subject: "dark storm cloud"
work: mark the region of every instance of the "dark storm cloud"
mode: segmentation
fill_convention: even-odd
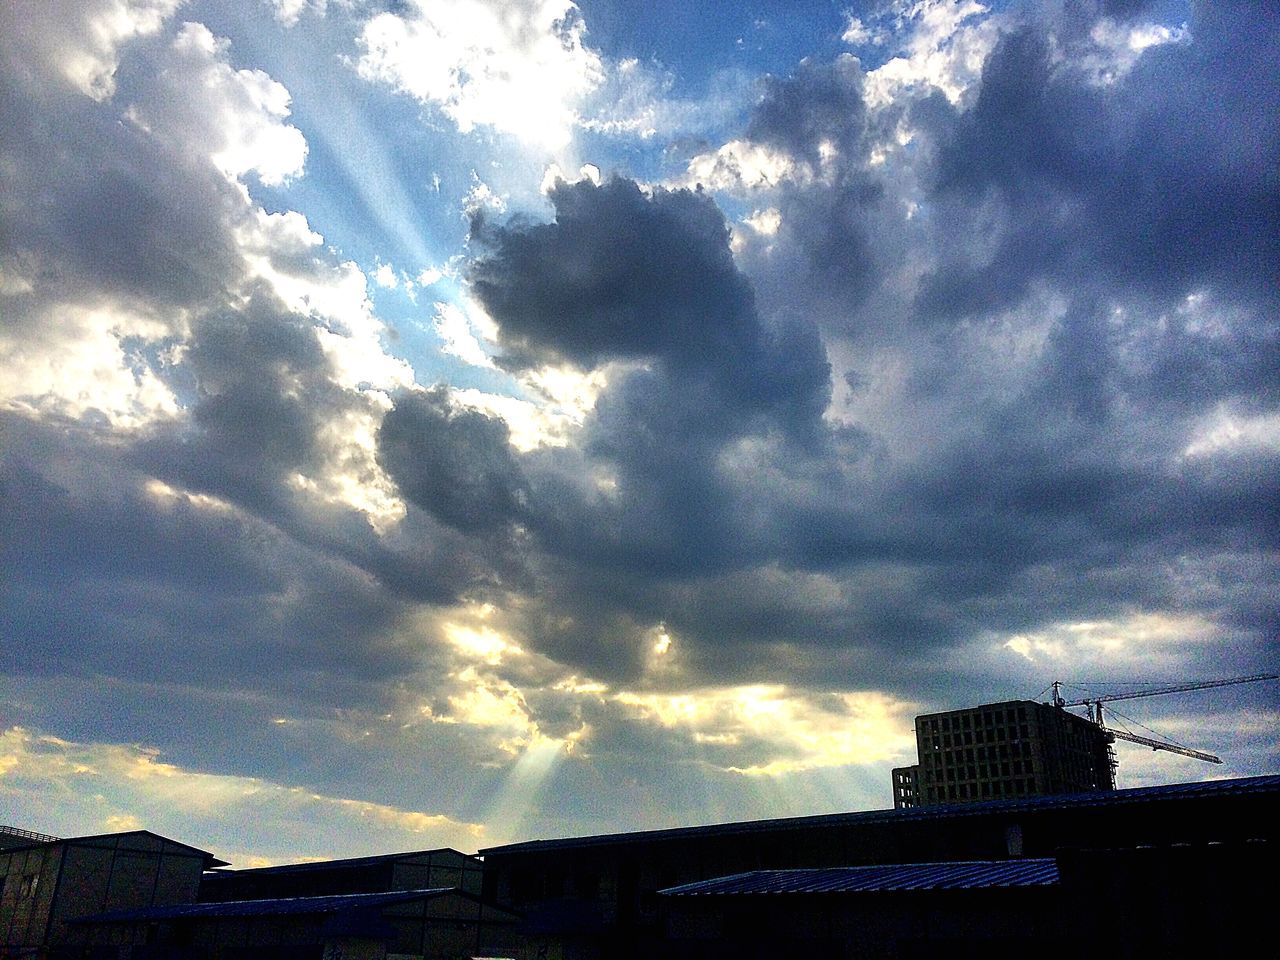
[[[1131,289],[1169,303],[1205,286],[1227,298],[1274,309],[1280,266],[1280,142],[1274,118],[1280,107],[1280,81],[1273,67],[1280,55],[1280,24],[1272,4],[1208,4],[1197,6],[1189,43],[1172,43],[1147,51],[1129,73],[1110,85],[1096,85],[1071,59],[1056,59],[1044,25],[1025,26],[1002,39],[986,63],[976,106],[962,117],[939,159],[934,215],[950,220],[953,236],[980,234],[993,255],[974,263],[959,244],[922,291],[921,306],[927,314],[949,317],[998,309],[1017,302],[1037,280],[1046,279],[1119,297]]]
[[[383,642],[401,612],[357,571],[311,550],[251,515],[146,489],[147,475],[134,470],[123,451],[74,426],[63,430],[7,418],[2,480],[6,502],[22,506],[4,511],[5,635],[25,637],[23,645],[6,645],[6,669],[18,673],[93,675],[273,689],[296,682],[305,687],[334,669],[365,681],[405,668],[401,655]]]
[[[475,292],[500,326],[500,341],[512,364],[528,365],[541,359],[562,358],[588,369],[618,359],[659,358],[677,365],[710,365],[738,357],[757,334],[750,286],[733,265],[724,218],[708,194],[660,190],[647,198],[633,181],[614,177],[598,187],[587,180],[557,185],[549,196],[555,208],[554,223],[493,226],[480,221],[474,233],[493,251],[473,264],[471,278]]]
[[[756,106],[746,128],[746,140],[778,148],[816,168],[821,167],[824,152],[834,148],[845,154],[858,149],[865,131],[867,119],[862,94],[862,72],[858,61],[850,55],[829,63],[804,60],[790,77],[768,77],[760,102]]]
[[[782,303],[795,302],[795,287],[818,302],[837,304],[844,313],[857,306],[880,274],[887,254],[884,236],[875,229],[886,185],[864,167],[870,124],[863,100],[863,76],[860,64],[850,55],[828,64],[804,60],[791,76],[770,78],[748,124],[745,137],[751,143],[769,146],[802,163],[810,176],[820,179],[820,188],[806,188],[806,177],[798,184],[784,183],[778,199],[784,237],[794,245],[775,250],[768,270],[781,273]]]
[[[813,328],[803,324],[765,324],[756,309],[751,288],[732,260],[724,217],[706,194],[684,190],[644,193],[631,181],[616,177],[603,184],[560,184],[552,193],[556,220],[545,224],[480,225],[478,235],[490,251],[472,266],[474,289],[499,326],[499,340],[512,364],[559,358],[589,368],[615,360],[641,363],[641,368],[617,372],[584,427],[582,446],[590,464],[608,469],[617,495],[605,498],[582,488],[580,470],[565,458],[545,464],[531,480],[530,522],[550,551],[583,561],[619,566],[643,575],[743,562],[744,545],[736,544],[732,483],[717,462],[726,446],[750,434],[773,435],[782,443],[813,444],[821,435],[820,416],[829,395],[829,371]]]
[[[932,95],[869,121],[856,64],[802,65],[793,77],[769,81],[746,138],[816,164],[820,143],[839,146],[826,180],[787,184],[776,192],[784,225],[767,257],[746,260],[768,286],[771,319],[812,304],[797,344],[761,351],[753,345],[770,326],[718,239],[724,230],[705,196],[657,191],[650,200],[624,181],[558,187],[554,223],[482,228],[488,249],[471,274],[514,365],[564,358],[587,368],[615,359],[647,361],[647,368],[614,377],[584,428],[582,449],[522,457],[530,484],[529,525],[557,562],[543,565],[538,600],[524,609],[543,650],[606,676],[637,676],[644,670],[643,631],[660,620],[683,638],[688,675],[720,680],[784,674],[819,684],[828,665],[906,691],[923,679],[900,665],[902,655],[937,654],[975,634],[1028,630],[1087,617],[1124,617],[1135,609],[1179,609],[1230,621],[1231,589],[1206,584],[1190,598],[1169,564],[1176,557],[1200,570],[1275,550],[1276,457],[1263,446],[1197,459],[1183,454],[1202,417],[1223,401],[1253,416],[1274,408],[1278,331],[1262,310],[1273,294],[1275,227],[1267,178],[1276,157],[1260,105],[1274,103],[1273,32],[1239,42],[1246,18],[1201,12],[1190,43],[1150,51],[1112,87],[1092,85],[1074,62],[1051,64],[1051,30],[1084,44],[1090,22],[1032,22],[1004,37],[987,62],[975,107],[965,113]],[[853,332],[901,366],[903,417],[925,419],[934,437],[915,459],[899,462],[886,449],[911,437],[907,425],[880,424],[886,435],[821,424],[809,413],[781,416],[775,392],[756,417],[732,379],[794,363],[777,382],[815,398],[828,390],[821,354],[809,347],[814,321],[838,337]],[[1026,367],[1007,371],[984,344],[1001,346],[995,315],[1047,290],[1066,303]],[[932,192],[919,220],[902,219],[911,184],[865,166],[868,146],[901,119],[923,125],[911,164]],[[898,257],[936,263],[919,296],[889,316],[923,320],[970,318],[969,326],[894,328],[867,311],[893,302],[878,288]],[[581,477],[600,468],[617,481],[617,497],[595,496]],[[756,443],[742,473],[725,468],[734,441]],[[829,578],[816,603],[796,599],[809,573]],[[1254,633],[1275,619],[1251,602],[1240,625]],[[1237,85],[1250,93],[1226,102],[1209,94]],[[806,444],[770,446],[778,427]],[[669,271],[670,251],[690,251]],[[1212,291],[1197,307],[1187,294]]]
[[[240,200],[234,187],[213,167],[176,157],[143,131],[103,106],[55,85],[11,82],[0,91],[0,124],[6,132],[0,143],[0,162],[5,172],[6,188],[0,202],[6,226],[0,233],[0,253],[8,263],[39,279],[35,294],[15,300],[16,309],[6,310],[5,325],[20,323],[31,315],[31,307],[54,296],[69,299],[106,294],[155,308],[187,307],[222,296],[242,268],[233,238],[224,226]],[[76,147],[69,150],[63,136],[74,130]]]
[[[404,395],[383,420],[378,439],[380,462],[400,488],[405,497],[457,529],[469,533],[480,533],[505,527],[523,514],[526,497],[525,484],[511,447],[506,423],[472,410],[454,409],[442,388],[427,393]]]

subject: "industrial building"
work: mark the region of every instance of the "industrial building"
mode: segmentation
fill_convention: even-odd
[[[1217,883],[1211,900],[1235,925],[1217,936],[1234,944],[1260,921],[1245,911],[1257,901],[1256,883],[1235,865],[1262,862],[1275,843],[1280,805],[1280,775],[1132,789],[990,800],[520,843],[485,849],[485,898],[521,915],[522,956],[566,960],[660,956],[780,956],[812,950],[831,957],[966,955],[966,943],[985,957],[1041,943],[1049,929],[1059,937],[1087,928],[1140,944],[1129,956],[1142,957],[1141,942],[1177,936],[1194,943],[1202,934],[1194,914],[1169,907],[1205,894],[1204,883]],[[687,886],[755,872],[970,863],[1007,864],[1027,860],[1053,860],[1066,877],[1038,892],[1021,883],[993,881],[980,889],[807,891],[786,896],[740,891],[731,897],[695,896]],[[1121,886],[1126,875],[1159,887],[1139,895],[1160,900],[1150,911],[1134,911],[1123,896],[1101,903],[1082,863],[1097,866],[1099,880]],[[855,935],[839,918],[879,918],[876,937]],[[1163,857],[1164,873],[1148,866]]]
[[[836,958],[981,957],[1024,954],[1051,941],[1105,950],[1112,957],[1229,955],[1246,949],[1266,921],[1270,887],[1260,882],[1277,846],[1280,775],[1154,787],[1007,798],[517,843],[483,850],[478,858],[446,849],[234,871],[207,853],[143,831],[63,840],[0,831],[2,957],[47,960],[333,960],[462,960],[476,956],[537,960],[609,960],[658,956],[707,960],[813,955]]]
[[[203,902],[219,902],[349,894],[380,893],[422,889],[455,888],[462,892],[478,896],[482,890],[483,862],[477,858],[449,848],[237,870],[219,869],[205,873],[198,898]]]
[[[943,803],[971,802],[1012,797],[1028,797],[1113,789],[1115,785],[1111,733],[1090,720],[1052,705],[1023,700],[990,704],[915,717],[918,764],[892,770],[894,807],[902,808]]]
[[[507,954],[516,941],[513,930],[517,917],[454,887],[413,890],[181,904],[162,907],[114,911],[83,918],[80,924],[94,931],[94,942],[115,947],[112,957],[153,960],[319,960],[336,957],[382,960],[391,956],[409,960],[462,960],[499,951]]]
[[[105,911],[156,907],[195,901],[203,872],[213,867],[226,865],[208,852],[141,830],[112,834],[60,839],[11,828],[0,831],[6,845],[0,848],[0,957],[85,956],[85,948],[95,943],[95,931],[76,922],[85,916]]]
[[[509,953],[515,942],[516,915],[481,900],[483,863],[477,858],[448,848],[239,870],[217,869],[204,873],[197,901],[154,908],[106,911],[80,921],[98,931],[97,940],[131,948],[136,958],[142,945],[148,957],[181,957],[196,960],[243,960],[254,957],[317,959],[339,952],[344,957],[379,958],[393,956],[418,960],[461,960],[482,954]]]
[[[987,958],[1040,955],[1047,944],[1084,949],[1118,960],[1227,956],[1255,952],[1271,902],[1270,891],[1255,879],[1268,874],[1274,845],[1260,841],[1116,849],[1063,850],[1051,858],[752,872],[659,891],[665,906],[663,956],[681,960],[764,960],[784,956],[818,956],[836,958]]]

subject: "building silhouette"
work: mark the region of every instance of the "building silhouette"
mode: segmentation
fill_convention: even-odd
[[[9,828],[3,831],[6,841],[21,840],[0,848],[0,957],[84,956],[87,948],[96,942],[94,931],[77,922],[89,914],[112,910],[149,908],[194,902],[205,870],[226,864],[207,852],[144,830],[62,839]]]
[[[475,857],[452,850],[434,850],[235,871],[205,852],[143,831],[67,840],[0,839],[0,958],[44,960],[329,960],[465,960],[476,956],[536,960],[626,960],[655,957],[747,960],[808,955],[836,958],[984,957],[1029,954],[1049,942],[1074,945],[1117,958],[1224,956],[1242,953],[1268,932],[1271,886],[1261,881],[1273,861],[1280,805],[1280,775],[1152,787],[952,802],[891,809],[522,842],[484,849]],[[1016,703],[994,725],[1020,722]]]
[[[961,803],[1006,798],[1043,796],[1114,789],[1115,761],[1108,732],[1093,722],[1052,705],[1029,701],[1009,701],[917,716],[915,723],[918,763],[892,770],[894,808],[906,808],[944,803]]]

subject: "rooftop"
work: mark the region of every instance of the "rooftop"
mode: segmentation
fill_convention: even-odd
[[[1155,800],[1193,799],[1280,792],[1280,774],[1255,777],[1173,784],[1136,788],[973,802],[940,804],[923,807],[878,810],[683,827],[592,836],[528,841],[482,849],[480,855],[516,853],[666,840],[677,841],[713,836],[735,836],[769,831],[890,822],[927,821],[977,817],[996,813],[1120,806],[1145,803]]]
[[[393,904],[454,894],[472,899],[470,895],[451,887],[406,891],[235,901],[220,903],[189,903],[112,911],[80,918],[79,922],[91,923],[166,920],[188,918],[201,918],[328,914],[364,908],[378,908]]]
[[[226,862],[215,857],[212,853],[152,832],[148,830],[134,830],[113,833],[81,836],[68,838],[55,838],[37,834],[38,840],[27,840],[17,845],[0,847],[0,854],[59,844],[73,846],[105,846],[109,844],[118,844],[126,838],[150,838],[175,847],[179,847],[203,857],[205,861],[205,869],[218,866],[227,866]]]
[[[1059,883],[1058,863],[1052,859],[1026,859],[1007,861],[979,861],[812,869],[757,870],[668,888],[658,893],[669,896],[766,895],[976,889],[1049,886]]]
[[[467,860],[477,859],[452,848],[437,848],[435,849],[366,856],[362,857],[294,863],[274,866],[212,871],[206,875],[205,879],[220,879],[246,875],[256,876],[301,873],[364,867],[388,863],[407,858],[424,857],[444,853],[452,854]]]

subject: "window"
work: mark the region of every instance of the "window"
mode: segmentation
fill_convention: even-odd
[[[35,874],[29,874],[22,878],[19,889],[19,899],[25,899],[34,897],[38,887],[39,876]]]

